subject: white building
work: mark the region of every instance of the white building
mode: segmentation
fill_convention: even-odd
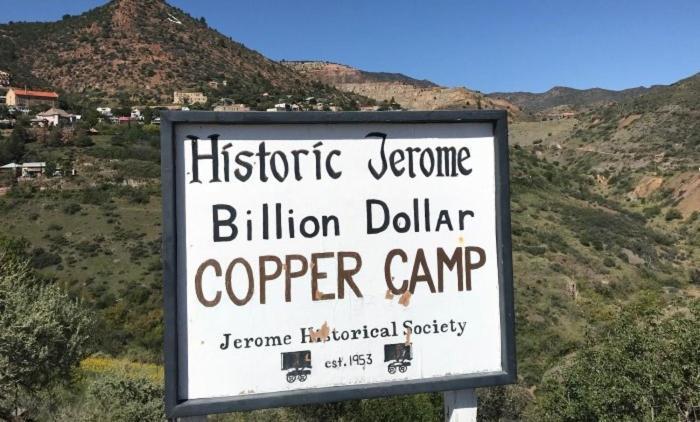
[[[243,112],[250,111],[250,109],[247,105],[243,104],[238,104],[235,103],[231,104],[224,104],[218,105],[214,107],[214,111],[225,112]]]
[[[43,175],[45,170],[46,164],[45,162],[29,162],[22,164],[11,163],[1,166],[0,167],[0,171],[8,171],[13,173],[15,177],[34,177],[38,175]]]
[[[174,100],[174,104],[194,104],[198,103],[203,104],[207,102],[207,96],[205,96],[203,92],[185,92],[175,91],[173,96]]]
[[[56,126],[60,123],[66,123],[71,124],[76,121],[76,116],[72,114],[68,113],[61,109],[51,107],[49,110],[37,114],[37,118],[47,121],[49,126]]]

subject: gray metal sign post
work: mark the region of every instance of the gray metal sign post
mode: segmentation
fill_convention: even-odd
[[[447,391],[443,393],[444,409],[444,420],[450,422],[475,422],[477,419],[477,397],[474,389],[465,389],[463,390],[459,390]]]

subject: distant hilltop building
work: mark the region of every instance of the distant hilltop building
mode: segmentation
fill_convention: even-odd
[[[0,70],[0,87],[9,87],[10,83],[10,73],[5,71]]]
[[[207,96],[205,96],[203,92],[186,92],[174,91],[174,104],[196,104],[198,103],[203,104],[207,102]]]
[[[239,104],[233,103],[235,104],[228,104],[218,105],[214,107],[214,111],[235,112],[245,112],[250,111],[250,109],[247,105],[243,104]]]
[[[30,107],[36,105],[48,105],[55,108],[58,104],[59,95],[55,92],[26,90],[27,89],[10,88],[7,93],[6,100],[7,105],[19,107]]]

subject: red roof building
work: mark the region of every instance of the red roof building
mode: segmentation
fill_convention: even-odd
[[[7,106],[28,107],[35,105],[44,104],[54,107],[58,106],[58,100],[59,96],[56,92],[25,90],[27,89],[10,88],[7,93],[6,100]]]

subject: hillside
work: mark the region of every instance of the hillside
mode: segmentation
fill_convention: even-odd
[[[203,19],[196,19],[161,0],[114,0],[104,5],[77,16],[66,16],[62,21],[45,23],[14,23],[0,25],[0,68],[12,72],[14,84],[58,89],[100,100],[107,98],[129,98],[132,103],[172,102],[172,91],[192,89],[209,91],[208,82],[212,81],[222,85],[220,94],[254,105],[264,91],[273,95],[314,95],[347,105],[358,98],[318,84],[209,28]]]
[[[562,165],[541,157],[536,147],[520,147],[511,149],[514,272],[516,289],[517,342],[520,384],[507,390],[527,398],[521,406],[532,400],[531,388],[540,385],[546,374],[585,344],[587,336],[611,323],[619,310],[652,294],[659,309],[675,306],[699,292],[689,281],[688,269],[698,267],[700,218],[670,221],[643,214],[643,208],[600,194],[591,176],[576,165]],[[50,147],[38,141],[28,145],[26,160],[43,160],[77,168],[77,176],[18,184],[0,199],[0,213],[5,223],[2,236],[26,239],[26,251],[36,269],[77,297],[94,312],[100,328],[96,334],[100,352],[143,362],[160,362],[162,328],[160,250],[160,201],[157,128],[128,128],[115,125],[100,127],[101,135],[93,136],[94,146],[67,145]],[[392,398],[394,406],[433,405],[420,397],[410,399]],[[298,411],[309,420],[338,419],[330,416],[313,418],[303,413],[313,409],[300,408],[286,411],[290,421]],[[339,409],[351,409],[359,403],[348,403]],[[381,407],[388,405],[382,400],[369,402]],[[441,409],[439,398],[436,407],[431,412]]]
[[[574,110],[602,105],[609,102],[615,102],[638,96],[646,92],[649,88],[641,87],[633,88],[617,91],[598,88],[584,89],[578,89],[566,87],[554,87],[544,93],[518,92],[495,92],[487,95],[489,98],[506,100],[525,110],[536,113],[545,111],[554,108],[561,108],[565,110]]]
[[[381,101],[390,101],[392,98],[405,109],[412,110],[469,109],[506,109],[513,115],[519,113],[518,107],[505,100],[490,98],[478,92],[461,87],[453,88],[445,88],[425,80],[417,80],[402,74],[392,73],[366,72],[346,65],[317,61],[288,61],[282,63],[302,74],[326,84],[331,85],[343,91],[357,94]]]
[[[543,158],[557,161],[577,171],[585,172],[601,195],[625,201],[650,215],[658,215],[676,208],[683,217],[689,217],[696,211],[700,211],[700,173],[697,166],[700,161],[700,73],[667,86],[655,86],[639,96],[600,106],[578,114],[576,118],[542,122],[519,122],[511,127],[511,141],[533,149]]]
[[[513,250],[516,293],[517,343],[520,383],[505,390],[483,390],[483,408],[502,409],[498,403],[485,400],[506,400],[512,408],[492,411],[521,417],[534,401],[533,395],[595,335],[617,321],[619,313],[633,306],[648,312],[674,312],[700,298],[700,261],[699,174],[698,123],[700,79],[698,75],[666,87],[658,87],[637,98],[598,108],[570,119],[534,122],[517,121],[510,125]],[[2,236],[25,239],[24,249],[34,267],[49,280],[54,280],[93,310],[98,326],[99,352],[132,360],[159,363],[162,331],[161,309],[159,153],[156,127],[101,125],[92,145],[50,145],[40,139],[27,145],[24,161],[46,161],[77,168],[77,176],[21,183],[0,198],[0,210],[5,224]],[[332,420],[359,409],[394,409],[407,406],[434,415],[427,419],[437,419],[441,408],[439,396],[417,396],[278,411],[287,419]]]

